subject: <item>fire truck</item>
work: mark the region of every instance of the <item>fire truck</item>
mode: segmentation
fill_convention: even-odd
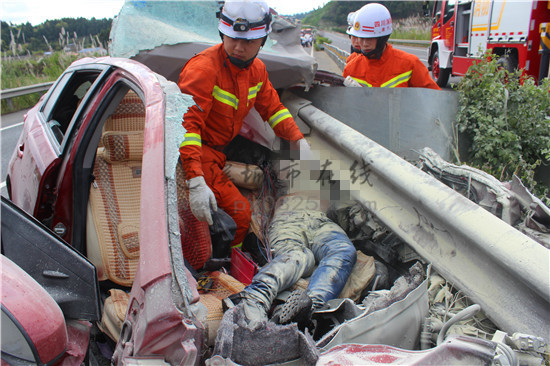
[[[471,65],[488,49],[499,56],[499,61],[507,70],[523,69],[525,74],[533,76],[536,81],[548,76],[548,54],[550,46],[550,2],[538,0],[438,0],[426,2],[426,13],[432,19],[432,39],[428,52],[428,61],[432,76],[440,87],[446,86],[450,76],[463,76]],[[434,4],[431,10],[428,4]]]

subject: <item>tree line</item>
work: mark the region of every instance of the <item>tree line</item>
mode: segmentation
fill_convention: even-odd
[[[71,44],[77,49],[101,47],[106,48],[111,28],[112,22],[112,18],[95,19],[97,18],[86,19],[81,17],[79,18],[63,18],[55,20],[48,20],[36,26],[31,25],[29,22],[22,24],[16,25],[2,21],[0,26],[1,36],[1,50],[3,54],[18,55],[31,54],[52,51],[58,51]]]
[[[323,28],[330,28],[332,27],[343,28],[347,27],[347,17],[350,12],[356,11],[366,4],[374,2],[380,3],[387,7],[391,14],[393,20],[401,19],[423,15],[423,10],[424,2],[420,1],[329,1],[324,7],[314,10],[306,15],[300,14],[303,18],[301,23]]]
[[[18,55],[41,53],[49,51],[58,51],[70,44],[74,44],[77,48],[102,47],[106,48],[112,23],[112,18],[97,19],[93,18],[89,19],[81,18],[63,18],[55,20],[48,20],[36,26],[27,23],[16,25],[2,21],[0,26],[1,40],[1,50],[3,54]],[[347,27],[347,15],[351,12],[355,11],[371,1],[330,1],[323,7],[307,13],[295,14],[295,18],[302,19],[302,23],[327,28],[336,27],[343,28]],[[389,9],[393,19],[400,19],[422,14],[423,1],[379,1]]]

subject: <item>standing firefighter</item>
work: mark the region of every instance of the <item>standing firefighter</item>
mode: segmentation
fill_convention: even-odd
[[[198,220],[212,224],[211,210],[216,211],[218,206],[230,215],[238,227],[231,246],[237,246],[242,242],[247,232],[251,218],[250,204],[222,171],[226,161],[226,157],[221,150],[239,133],[246,115],[254,107],[279,137],[295,142],[302,152],[309,151],[309,146],[296,125],[289,111],[281,103],[277,93],[269,80],[264,63],[256,57],[271,30],[271,16],[269,6],[264,1],[240,0],[227,0],[219,16],[219,29],[222,43],[209,48],[190,59],[181,71],[178,84],[182,92],[192,95],[196,104],[190,108],[183,117],[183,125],[186,130],[185,138],[179,149],[184,170],[188,181],[190,206],[193,213]]]
[[[418,87],[436,89],[440,89],[430,76],[427,69],[417,56],[408,53],[394,48],[387,42],[392,31],[392,21],[390,13],[386,7],[377,3],[371,3],[364,6],[355,13],[354,23],[347,33],[354,37],[358,37],[361,49],[362,57],[356,57],[349,61],[343,71],[343,77],[350,77],[362,86],[367,87]]]

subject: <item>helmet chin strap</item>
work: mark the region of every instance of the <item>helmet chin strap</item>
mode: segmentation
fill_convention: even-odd
[[[255,58],[257,57],[258,53],[255,56],[248,60],[243,60],[230,56],[226,51],[226,54],[230,62],[234,65],[242,69],[247,67],[251,65]],[[263,38],[263,40],[261,46],[262,48],[265,44],[267,39],[267,36]],[[223,33],[219,32],[221,38],[223,43]]]
[[[380,59],[386,47],[386,44],[389,38],[389,34],[388,36],[378,37],[376,46],[374,50],[367,52],[361,51],[362,54],[369,59]]]
[[[256,57],[257,55],[252,58],[248,60],[242,60],[231,56],[226,53],[230,62],[234,65],[242,69],[247,67],[250,66]]]

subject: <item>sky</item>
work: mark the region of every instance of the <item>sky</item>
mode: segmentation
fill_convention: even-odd
[[[105,18],[112,18],[117,15],[125,1],[123,0],[0,0],[0,19],[15,25],[28,22],[35,26],[47,20],[65,18],[74,18],[83,17],[88,19],[94,17],[98,19]],[[326,4],[329,0],[268,0],[267,3],[280,14],[289,15],[313,10]]]

